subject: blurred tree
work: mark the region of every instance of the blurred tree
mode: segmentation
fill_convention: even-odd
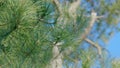
[[[113,59],[112,62],[112,68],[118,68],[120,65],[120,59],[116,58],[118,59]]]
[[[109,40],[111,34],[115,32],[118,28],[117,23],[118,25],[119,17],[119,2],[120,0],[112,2],[105,0],[73,0],[0,0],[0,67],[3,68],[63,68],[61,67],[70,68],[89,68],[94,66],[98,67],[105,68],[109,67],[107,63],[109,62],[107,58],[108,56],[107,50],[105,48],[105,44],[101,44],[101,42],[103,43]]]

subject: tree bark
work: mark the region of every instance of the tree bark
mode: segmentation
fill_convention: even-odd
[[[50,68],[62,68],[62,61],[63,63],[62,58],[62,53],[60,53],[60,51],[58,47],[63,44],[61,43],[63,42],[60,42],[56,44],[53,46],[52,52],[53,56],[50,62]]]

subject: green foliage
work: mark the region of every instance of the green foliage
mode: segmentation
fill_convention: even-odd
[[[112,68],[118,68],[120,65],[120,59],[118,58],[114,59],[112,61]]]
[[[45,66],[45,65],[50,59],[51,52],[51,47],[47,45],[50,45],[49,42],[47,44],[46,38],[44,38],[46,35],[47,34],[45,30],[43,30],[44,29],[46,29],[43,24],[37,24],[37,10],[38,6],[37,6],[30,0],[7,0],[4,7],[0,12],[0,31],[0,50],[0,57],[1,61],[0,65],[2,68],[6,67],[5,68],[9,67],[7,68],[29,68],[31,67],[40,68],[40,66]],[[44,64],[39,64],[40,62]],[[41,29],[42,27],[42,30]],[[50,56],[47,56],[48,55]]]
[[[51,59],[52,55],[52,48],[54,44],[55,43],[59,42],[63,42],[63,44],[61,47],[60,52],[67,50],[70,46],[72,48],[72,52],[68,55],[65,56],[63,60],[64,62],[63,64],[69,67],[70,63],[71,64],[75,65],[75,61],[77,57],[77,60],[82,62],[81,65],[82,67],[87,68],[91,67],[95,62],[97,55],[97,53],[95,49],[91,47],[86,49],[80,47],[82,46],[84,42],[82,43],[78,43],[77,40],[79,40],[81,38],[81,34],[83,33],[85,29],[89,24],[90,19],[84,16],[84,14],[86,10],[81,8],[78,9],[77,13],[77,15],[78,13],[75,25],[76,24],[78,25],[74,26],[73,20],[68,14],[66,6],[62,8],[64,8],[64,14],[62,18],[64,20],[58,20],[59,13],[56,11],[55,7],[56,6],[52,4],[50,0],[0,0],[0,68],[45,68],[49,63]],[[114,4],[110,10],[110,14],[114,13],[112,11],[120,8],[115,8],[116,5]],[[97,24],[98,30],[100,30],[102,25]],[[66,22],[66,24],[60,24],[57,22]],[[101,12],[103,11],[105,10],[101,10]],[[100,34],[99,34],[100,36],[102,35]],[[101,27],[100,29],[98,28]],[[94,60],[89,60],[92,59]]]

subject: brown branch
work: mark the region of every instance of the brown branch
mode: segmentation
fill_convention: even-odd
[[[89,26],[84,30],[86,31],[82,34],[82,38],[81,36],[79,41],[78,39],[78,43],[82,42],[84,40],[91,44],[96,48],[97,48],[99,56],[100,54],[101,56],[102,51],[101,50],[102,48],[97,44],[96,44],[92,41],[88,39],[87,38],[87,37],[89,34],[92,28],[95,23],[95,22],[98,18],[102,18],[104,16],[97,16],[97,13],[93,11],[92,11],[91,15],[91,19],[89,23]]]
[[[58,46],[62,45],[62,42],[57,42],[59,43],[54,42],[53,44],[54,44],[52,51],[52,54],[53,56],[50,63],[51,64],[51,68],[62,68],[62,53],[60,53]]]
[[[77,9],[80,5],[80,1],[82,0],[78,0],[72,3],[71,4],[68,11],[69,11],[69,14],[73,16],[75,14],[76,14]]]
[[[76,12],[79,6],[80,6],[80,1],[82,0],[76,0],[78,1],[74,1],[74,2],[70,4],[70,6],[68,10],[68,12],[70,16],[73,20],[73,22],[74,24],[73,23],[74,30],[76,33],[77,27],[76,21],[77,17],[77,13]]]
[[[97,48],[99,56],[100,55],[101,57],[102,51],[102,47],[101,49],[100,45],[97,44],[90,40],[91,39],[86,38],[85,41],[89,43],[94,47]]]
[[[91,15],[91,21],[89,22],[89,26],[85,29],[85,33],[83,34],[81,39],[83,39],[81,40],[85,39],[90,32],[97,18],[97,13],[96,12],[92,12]]]
[[[86,27],[85,31],[80,37],[78,43],[82,42],[84,39],[85,41],[85,39],[88,35],[90,32],[92,28],[95,23],[95,22],[98,18],[102,18],[104,16],[97,16],[97,13],[93,11],[92,11],[91,15],[91,19],[88,26]]]
[[[60,14],[62,14],[62,10],[61,5],[58,0],[52,0],[53,4],[57,7],[56,8]]]

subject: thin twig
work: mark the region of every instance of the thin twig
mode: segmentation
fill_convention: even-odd
[[[97,44],[90,40],[91,39],[86,38],[85,41],[89,43],[94,47],[97,48],[99,56],[100,55],[101,57],[102,51],[102,47],[101,49],[100,45]]]
[[[8,24],[0,24],[0,26],[4,26]]]

